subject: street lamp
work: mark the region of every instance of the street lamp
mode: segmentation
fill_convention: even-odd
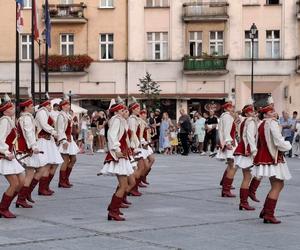
[[[70,108],[71,109],[72,96],[72,92],[73,91],[69,90],[69,96],[68,94],[69,98]]]
[[[250,29],[251,48],[251,97],[254,101],[254,96],[253,77],[254,61],[254,40],[256,37],[257,32],[257,28],[255,24],[256,23],[253,23]]]

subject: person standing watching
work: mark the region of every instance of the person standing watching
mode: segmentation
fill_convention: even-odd
[[[206,130],[204,141],[204,145],[203,149],[205,153],[206,153],[208,149],[208,144],[210,140],[211,142],[210,151],[211,151],[210,155],[212,155],[214,152],[216,147],[217,131],[218,120],[213,110],[210,110],[209,112],[209,116],[206,120],[205,124]]]
[[[182,155],[188,155],[189,151],[188,139],[189,135],[192,131],[192,127],[190,119],[190,117],[186,114],[184,109],[180,109],[180,111],[179,111],[181,115],[179,119],[178,126],[179,124],[180,129],[179,133],[181,142],[183,148],[183,152]]]
[[[294,123],[293,123],[292,119],[289,118],[289,116],[288,112],[284,111],[282,112],[282,116],[279,121],[279,122],[282,128],[282,134],[285,140],[290,142],[292,145],[293,137],[293,127]],[[292,157],[292,150],[289,150],[288,157]]]

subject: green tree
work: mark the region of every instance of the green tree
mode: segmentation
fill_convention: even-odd
[[[155,108],[159,107],[158,97],[159,97],[161,91],[160,86],[160,85],[151,78],[151,74],[148,72],[146,72],[146,75],[142,78],[139,79],[140,83],[137,84],[139,88],[139,91],[145,99],[145,103],[147,107],[150,107]]]

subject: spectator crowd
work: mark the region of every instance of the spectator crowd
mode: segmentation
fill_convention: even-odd
[[[151,129],[152,146],[156,153],[168,155],[177,154],[187,155],[191,152],[203,155],[215,156],[218,146],[218,126],[219,118],[216,113],[212,110],[203,113],[195,111],[189,114],[183,109],[179,110],[180,115],[178,121],[171,120],[167,112],[162,113],[158,108],[154,112],[150,112],[147,120],[148,124]],[[106,152],[106,134],[108,127],[108,118],[105,111],[95,111],[90,115],[86,114],[82,115],[79,120],[75,115],[73,121],[73,136],[77,143],[82,153],[93,154],[96,152],[102,153]],[[293,111],[292,116],[284,110],[281,117],[278,117],[278,122],[282,129],[282,134],[286,140],[292,144],[292,149],[287,154],[288,157],[296,157],[300,158],[300,120],[297,111]],[[235,123],[239,123],[240,112],[235,112]],[[54,117],[58,111],[54,105],[52,113]]]

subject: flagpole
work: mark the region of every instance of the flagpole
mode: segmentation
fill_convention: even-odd
[[[48,39],[50,35],[49,32],[50,32],[49,29],[50,22],[49,17],[49,5],[48,0],[45,0],[45,11],[46,9],[47,13],[45,13],[45,22],[46,32],[45,37],[46,35],[45,44],[45,92],[48,93],[49,91],[49,70],[48,66],[49,50],[49,39]]]
[[[31,92],[33,101],[35,104],[35,70],[34,59],[35,55],[34,50],[35,45],[34,41],[35,39],[34,32],[35,20],[35,15],[34,13],[36,8],[35,4],[35,0],[32,0],[32,4],[31,21],[31,47],[32,45],[31,52]]]
[[[19,106],[19,98],[20,100],[19,91],[20,80],[19,76],[20,72],[19,67],[19,40],[18,23],[18,18],[17,20],[19,4],[20,3],[16,2],[16,50],[15,67],[15,101],[16,105],[15,110],[15,115],[16,119],[18,118],[18,114],[19,114],[18,110]]]

